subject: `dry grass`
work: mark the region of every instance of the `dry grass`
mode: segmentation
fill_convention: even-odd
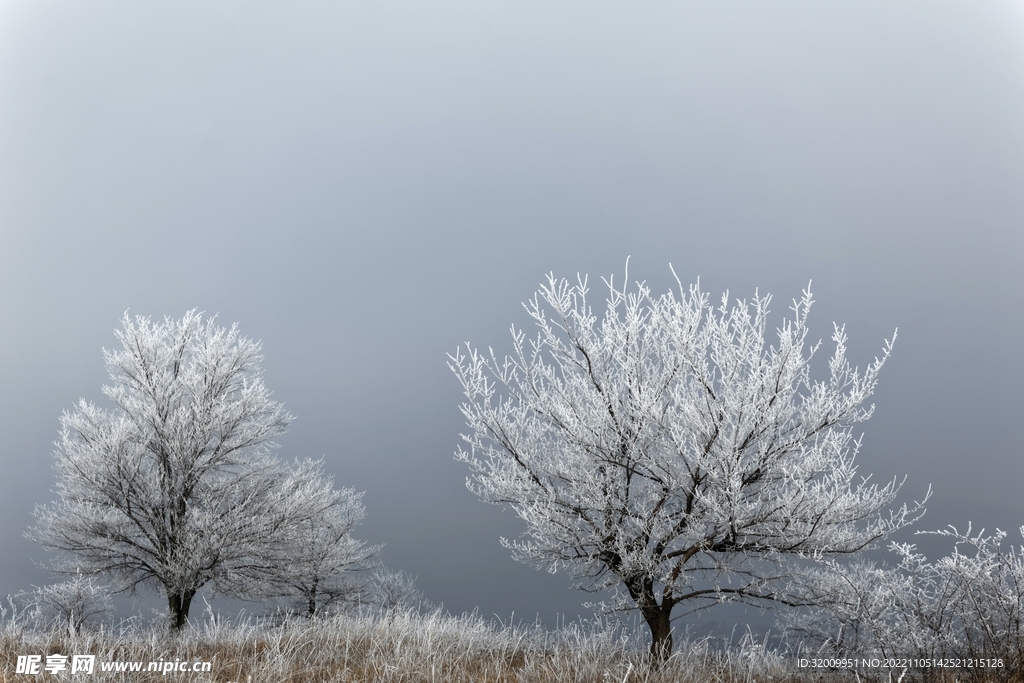
[[[291,621],[275,625],[252,620],[231,624],[214,619],[175,636],[154,628],[128,628],[119,633],[104,631],[74,634],[32,631],[15,619],[7,619],[0,635],[0,681],[154,681],[294,683],[345,682],[388,683],[721,683],[858,681],[852,673],[825,673],[796,670],[780,656],[749,640],[729,651],[719,651],[707,640],[683,643],[668,663],[659,668],[651,667],[640,646],[617,630],[601,624],[573,624],[552,633],[538,628],[496,625],[473,614],[455,617],[437,612],[425,615],[403,612],[380,615],[348,615],[315,622]],[[98,671],[93,674],[15,674],[18,654],[94,654],[101,661],[143,661],[142,673]],[[209,673],[171,672],[165,675],[144,670],[148,661],[208,661],[213,664]],[[937,683],[953,682],[957,677],[936,678]],[[875,676],[873,680],[888,680],[888,674]]]

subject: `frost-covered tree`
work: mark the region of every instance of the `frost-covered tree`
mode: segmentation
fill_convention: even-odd
[[[784,614],[783,625],[803,642],[825,656],[856,656],[911,657],[921,659],[957,658],[1002,660],[996,671],[984,671],[986,678],[1015,679],[1024,667],[1024,546],[1004,548],[1005,531],[973,533],[970,526],[963,534],[953,527],[937,532],[924,532],[953,540],[953,552],[932,562],[912,544],[894,543],[889,547],[899,560],[894,566],[865,563],[844,564],[832,561],[808,572],[804,585],[805,595],[816,607]]]
[[[298,612],[309,618],[334,610],[356,607],[363,602],[366,592],[368,561],[380,551],[380,545],[368,545],[352,536],[354,529],[365,517],[365,509],[361,502],[362,494],[350,489],[334,490],[328,481],[325,488],[331,491],[329,505],[316,515],[294,526],[290,537],[281,545],[266,567],[268,579],[264,594],[292,600]]]
[[[338,495],[319,473],[319,464],[307,462],[288,467],[272,456],[273,438],[285,432],[293,417],[271,398],[262,378],[260,343],[240,336],[236,325],[225,329],[193,310],[179,320],[155,321],[126,314],[116,335],[122,348],[103,351],[111,382],[102,389],[113,405],[106,409],[84,400],[63,416],[54,456],[59,501],[36,509],[37,524],[28,535],[56,552],[55,569],[70,573],[79,568],[88,575],[108,575],[120,591],[150,585],[166,594],[170,627],[178,630],[186,623],[192,598],[207,584],[218,591],[245,597],[259,593],[267,583],[267,568],[302,527],[336,504]]]
[[[83,627],[109,612],[111,605],[109,589],[96,581],[95,577],[85,576],[78,571],[74,577],[64,582],[36,588],[30,597],[32,619],[39,626],[45,628],[62,628],[73,634],[79,634]]]
[[[368,585],[368,589],[365,600],[370,606],[386,613],[400,610],[413,609],[432,609],[432,604],[424,596],[422,592],[416,585],[417,577],[405,571],[383,567],[378,567],[374,572]]]
[[[585,277],[572,284],[552,276],[524,306],[538,328],[534,339],[513,327],[513,354],[504,358],[467,347],[449,358],[467,399],[461,406],[469,428],[456,457],[472,468],[468,486],[484,500],[513,508],[528,525],[525,541],[503,541],[517,559],[554,571],[569,566],[585,590],[617,589],[614,608],[639,609],[652,635],[651,655],[664,659],[671,651],[673,610],[679,605],[683,614],[727,600],[759,604],[788,599],[786,559],[802,555],[852,554],[914,520],[921,506],[887,511],[901,487],[896,481],[880,486],[858,478],[854,458],[860,443],[851,428],[870,417],[874,406],[865,406],[892,345],[861,372],[848,364],[844,329],[836,325],[827,379],[812,379],[809,361],[818,345],[805,349],[811,292],[793,303],[793,319],[783,322],[772,345],[766,339],[770,297],[758,295],[729,307],[728,294],[716,309],[697,286],[655,297],[644,283],[618,288],[608,279],[604,316],[592,312]]]

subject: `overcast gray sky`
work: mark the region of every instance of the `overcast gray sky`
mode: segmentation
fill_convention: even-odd
[[[780,316],[810,279],[817,297],[811,331],[828,340],[833,320],[847,323],[854,362],[866,365],[898,325],[900,335],[876,396],[877,414],[866,426],[861,468],[884,479],[905,473],[907,499],[936,490],[922,529],[967,522],[1016,530],[1024,522],[1021,414],[1024,403],[1024,275],[1024,5],[1017,1],[683,2],[401,2],[71,1],[3,0],[0,4],[0,320],[0,595],[48,582],[41,549],[23,538],[33,507],[52,498],[51,450],[60,413],[82,397],[101,401],[102,357],[125,310],[158,318],[198,307],[264,342],[268,386],[299,417],[282,442],[282,457],[324,457],[338,484],[365,490],[368,518],[360,536],[385,546],[386,563],[416,573],[427,596],[452,610],[524,616],[586,613],[568,578],[515,564],[497,540],[522,530],[513,514],[478,502],[464,487],[466,470],[452,459],[461,429],[459,389],[444,356],[463,341],[507,351],[510,323],[525,324],[521,306],[549,270],[561,275],[620,273],[629,254],[631,274],[663,290],[672,282],[669,267],[713,293],[773,292]]]

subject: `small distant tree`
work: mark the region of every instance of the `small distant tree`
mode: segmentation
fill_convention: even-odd
[[[350,489],[335,490],[328,480],[323,487],[329,491],[328,506],[316,515],[294,526],[291,535],[278,549],[266,568],[268,578],[266,586],[261,592],[267,596],[290,599],[300,613],[309,618],[333,611],[355,608],[362,603],[365,595],[369,560],[381,550],[380,545],[368,545],[352,536],[354,529],[365,517],[365,510],[361,502],[363,494]],[[323,480],[323,475],[316,471],[309,474],[310,480]]]
[[[895,480],[882,487],[858,478],[853,459],[860,445],[851,428],[869,418],[874,406],[865,406],[892,345],[861,372],[847,362],[845,330],[836,325],[827,380],[812,380],[809,362],[819,344],[805,348],[812,297],[808,290],[793,305],[793,320],[784,321],[773,344],[766,341],[770,297],[758,295],[730,306],[727,294],[716,309],[696,286],[654,297],[646,284],[618,288],[609,279],[603,318],[592,312],[586,278],[574,284],[551,277],[524,306],[538,329],[534,339],[513,327],[513,354],[502,359],[469,346],[449,357],[467,399],[461,406],[469,428],[456,457],[472,468],[468,487],[486,501],[512,507],[528,525],[525,541],[503,541],[517,559],[554,571],[569,566],[585,590],[616,589],[615,609],[639,609],[652,635],[651,653],[658,661],[670,656],[673,612],[678,605],[684,614],[729,600],[759,604],[800,599],[787,591],[786,558],[853,554],[914,520],[922,505],[885,512],[901,487]]]
[[[116,335],[122,348],[103,351],[111,382],[102,390],[114,405],[107,410],[84,400],[63,415],[55,453],[58,502],[36,509],[36,524],[28,535],[58,553],[54,569],[71,573],[80,568],[88,575],[108,575],[119,590],[134,590],[145,585],[158,587],[166,594],[170,627],[177,630],[187,622],[191,600],[207,584],[219,592],[246,597],[259,593],[266,584],[268,568],[301,529],[338,504],[339,496],[318,474],[318,463],[299,463],[289,468],[272,456],[273,439],[284,432],[293,418],[264,386],[259,343],[242,337],[235,326],[224,328],[193,310],[180,319],[160,322],[125,316]]]
[[[992,670],[978,671],[985,680],[1016,680],[1024,668],[1024,547],[1003,547],[1005,532],[973,532],[969,524],[966,533],[952,527],[936,532],[917,532],[937,535],[953,541],[953,552],[932,562],[912,544],[894,543],[889,547],[899,560],[890,566],[863,562],[848,564],[832,561],[809,571],[804,583],[807,601],[816,607],[785,613],[781,623],[805,644],[825,656],[853,657],[878,654],[885,658],[909,657],[924,661],[961,658],[1002,662]]]
[[[32,619],[43,628],[63,628],[74,634],[79,634],[83,627],[109,612],[111,605],[109,589],[98,582],[95,577],[85,576],[79,572],[71,579],[64,582],[36,588],[30,597]]]
[[[405,571],[382,567],[378,567],[374,572],[370,581],[366,601],[373,607],[386,612],[408,609],[431,609],[432,605],[424,596],[422,592],[416,585],[417,577]]]

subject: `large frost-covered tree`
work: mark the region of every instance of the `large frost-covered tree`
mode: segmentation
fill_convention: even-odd
[[[273,456],[274,438],[284,432],[293,418],[263,385],[260,344],[191,311],[181,319],[158,322],[126,314],[116,335],[122,348],[103,351],[111,382],[102,389],[113,405],[109,410],[83,400],[63,417],[54,455],[59,501],[36,509],[37,524],[28,534],[57,553],[56,570],[108,576],[121,591],[148,585],[160,588],[166,594],[170,627],[178,630],[186,623],[192,598],[205,586],[244,598],[265,594],[279,562],[305,537],[309,523],[342,506],[355,494],[335,491],[317,462],[307,461],[286,466]]]
[[[874,406],[865,406],[892,345],[861,372],[848,364],[844,328],[835,327],[828,377],[819,381],[811,377],[810,360],[818,344],[806,348],[809,290],[793,304],[793,319],[783,322],[773,344],[766,341],[770,297],[758,295],[730,306],[727,294],[715,308],[697,286],[655,297],[644,283],[618,288],[609,279],[605,313],[600,319],[591,309],[585,277],[573,284],[552,276],[524,306],[538,328],[535,338],[513,328],[513,354],[505,359],[467,346],[449,358],[467,399],[462,407],[469,429],[456,456],[472,468],[468,486],[484,500],[513,508],[529,527],[525,540],[504,542],[518,559],[553,571],[569,566],[585,590],[616,589],[616,608],[639,609],[652,635],[651,655],[663,660],[671,652],[673,608],[685,613],[724,601],[788,601],[786,558],[854,553],[916,518],[922,506],[886,511],[901,488],[896,481],[880,486],[857,477],[854,457],[860,444],[851,427],[869,418]]]

